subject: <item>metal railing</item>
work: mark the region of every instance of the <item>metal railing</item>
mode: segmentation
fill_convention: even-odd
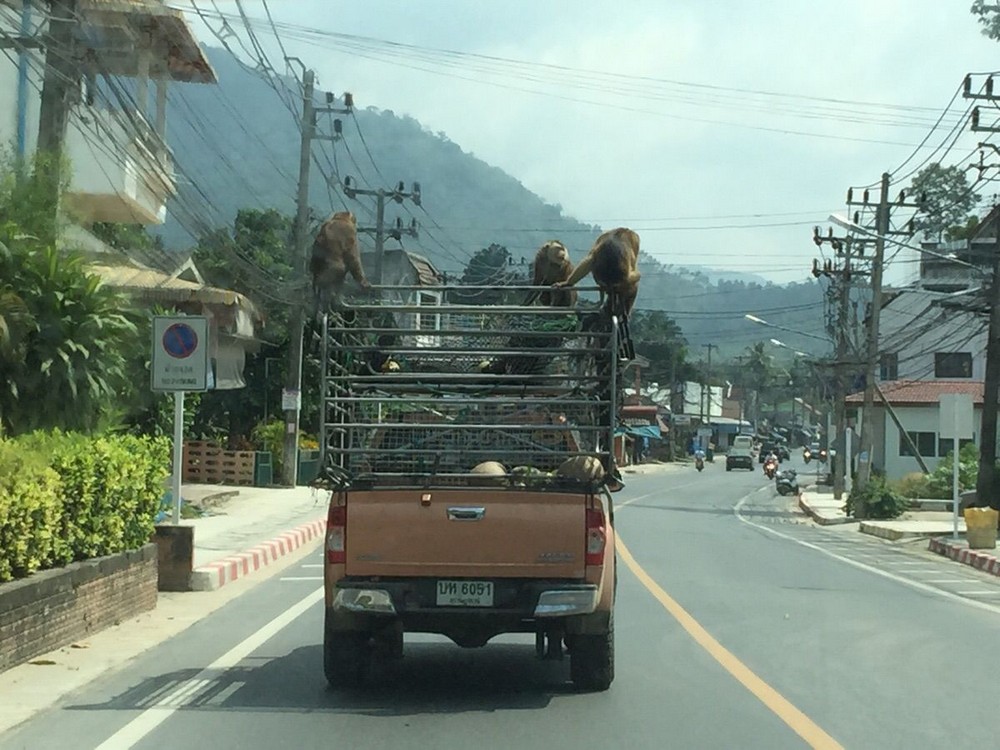
[[[621,370],[631,350],[626,331],[607,307],[554,308],[531,304],[543,287],[502,287],[507,299],[523,300],[524,304],[475,305],[450,303],[448,299],[457,289],[466,294],[477,287],[392,287],[375,288],[381,302],[365,298],[332,308],[322,315],[321,353],[323,365],[321,445],[322,477],[334,487],[419,487],[480,485],[540,489],[595,489],[617,475],[613,451],[620,401]],[[440,291],[442,300],[432,305],[414,304],[419,292]]]

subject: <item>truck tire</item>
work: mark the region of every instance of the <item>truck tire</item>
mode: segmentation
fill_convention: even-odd
[[[606,691],[614,680],[614,617],[612,612],[607,633],[596,635],[577,635],[573,637],[573,645],[570,654],[570,668],[571,678],[576,688],[582,691]]]
[[[370,670],[371,660],[370,636],[366,633],[350,631],[334,631],[328,625],[325,629],[323,648],[323,662],[324,674],[331,689],[357,688],[364,684]]]

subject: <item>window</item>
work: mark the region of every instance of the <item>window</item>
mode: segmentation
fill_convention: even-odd
[[[939,439],[938,452],[938,457],[946,457],[953,447],[953,439]],[[975,439],[959,439],[959,448],[960,452],[967,444],[975,444]]]
[[[880,370],[879,379],[883,381],[898,380],[898,354],[894,352],[887,352],[880,355]]]
[[[908,431],[907,433],[919,451],[921,457],[930,458],[936,457],[938,445],[937,447],[938,438],[936,432],[912,432]],[[901,431],[899,437],[899,456],[911,456],[914,454],[910,450],[903,433]]]
[[[947,353],[939,352],[935,354],[935,378],[972,378],[972,355],[968,352],[961,352]]]

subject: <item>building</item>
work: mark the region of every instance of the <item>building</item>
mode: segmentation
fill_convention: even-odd
[[[68,190],[64,197],[66,212],[84,226],[96,221],[155,224],[165,221],[167,199],[175,193],[173,158],[165,140],[167,94],[170,83],[216,83],[216,76],[180,11],[166,6],[161,0],[79,0],[68,67],[76,74],[68,84],[68,112],[64,151],[72,169]],[[39,139],[39,122],[47,52],[39,45],[47,29],[48,4],[30,0],[0,0],[0,38],[8,43],[11,65],[0,59],[0,143],[12,145],[14,153],[21,161],[33,155]]]
[[[88,230],[96,222],[155,225],[165,221],[167,201],[177,192],[173,156],[166,142],[168,87],[173,83],[214,84],[217,78],[180,10],[167,7],[161,0],[78,0],[69,54],[68,109],[63,151],[70,168],[68,187],[62,198],[61,246],[80,250],[94,260],[90,268],[108,285],[129,294],[137,303],[209,317],[214,387],[220,389],[244,387],[243,370],[246,354],[257,349],[256,328],[262,321],[259,309],[244,295],[207,285],[190,258],[163,251],[152,252],[134,248],[120,253],[101,242]],[[36,0],[0,0],[0,42],[6,42],[10,65],[0,58],[0,145],[9,146],[19,164],[29,160],[39,141],[41,103],[48,53],[41,44],[48,29],[49,3]]]
[[[882,383],[881,389],[899,421],[915,445],[929,470],[933,470],[953,446],[952,440],[940,440],[939,399],[943,394],[962,393],[972,396],[974,405],[974,443],[979,440],[984,388],[982,381],[941,379],[916,381],[894,381]],[[877,399],[873,415],[873,467],[885,472],[886,477],[891,480],[899,479],[909,473],[921,471],[920,466],[888,411]],[[860,407],[863,402],[863,393],[849,395],[846,401],[849,407]]]

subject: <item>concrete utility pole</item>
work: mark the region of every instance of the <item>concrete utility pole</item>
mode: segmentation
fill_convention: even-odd
[[[880,316],[882,301],[882,287],[885,241],[889,228],[889,173],[883,173],[880,186],[880,196],[876,216],[875,256],[873,260],[871,273],[872,295],[871,308],[868,318],[869,322],[865,373],[866,385],[864,393],[863,412],[860,440],[860,449],[857,475],[855,486],[860,490],[866,486],[870,478],[874,447],[873,413],[879,351],[878,343]],[[863,501],[856,505],[855,516],[863,519],[867,513]]]
[[[827,436],[828,447],[836,451],[836,458],[832,461],[833,489],[834,499],[841,500],[845,489],[847,468],[851,459],[846,454],[846,398],[845,367],[849,351],[848,333],[850,310],[850,295],[854,273],[851,262],[856,245],[859,252],[864,250],[865,242],[849,237],[834,237],[831,229],[826,236],[820,234],[819,227],[814,227],[813,242],[818,246],[829,242],[838,258],[839,265],[830,260],[821,265],[818,260],[814,260],[812,273],[815,277],[824,276],[831,280],[833,295],[836,300],[836,317],[832,325],[836,346],[835,358],[831,368],[834,384],[832,426],[835,432],[831,446],[829,430]]]
[[[289,364],[282,404],[285,416],[285,429],[283,448],[282,485],[293,487],[297,484],[299,420],[300,416],[305,312],[300,300],[296,300],[293,307],[290,329]],[[316,76],[312,70],[305,70],[303,76],[302,124],[296,218],[294,230],[294,244],[291,264],[300,279],[305,279],[307,264],[309,203],[308,199],[312,142],[315,135],[314,89]]]
[[[44,38],[46,57],[40,104],[37,151],[47,159],[44,175],[52,200],[53,220],[58,213],[63,174],[64,147],[71,104],[78,89],[79,70],[75,60],[75,46],[74,31],[78,23],[77,16],[78,7],[77,0],[49,0],[48,28]]]
[[[713,349],[718,349],[718,346],[713,344],[703,344],[702,346],[708,350],[707,357],[706,380],[707,388],[703,388],[703,396],[705,404],[705,416],[702,421],[703,425],[707,425],[711,423],[712,393],[712,353]]]
[[[309,188],[313,141],[320,140],[336,141],[340,138],[341,127],[339,119],[334,121],[334,134],[318,134],[316,117],[318,113],[351,113],[354,100],[349,93],[344,95],[346,107],[340,109],[329,106],[333,100],[332,94],[327,94],[327,107],[316,107],[314,102],[315,88],[315,72],[304,68],[303,75],[302,130],[301,134],[299,172],[293,245],[290,255],[292,265],[304,287],[307,275],[309,244]],[[283,443],[282,485],[292,487],[297,484],[299,459],[298,438],[300,418],[305,320],[305,309],[300,298],[293,303],[290,328],[289,364],[283,396],[283,409],[285,417],[285,431]],[[302,62],[295,58],[285,58],[289,61]]]
[[[997,213],[995,228],[996,235],[992,268],[992,276],[988,296],[990,313],[988,330],[984,392],[984,402],[981,420],[981,435],[979,469],[976,490],[976,504],[1000,509],[1000,483],[996,472],[997,446],[998,402],[1000,400],[1000,210],[994,209]]]
[[[355,199],[359,195],[376,197],[376,223],[374,227],[359,227],[357,232],[375,235],[375,263],[374,284],[381,285],[385,283],[384,253],[384,242],[387,235],[398,240],[404,235],[418,237],[418,229],[416,219],[411,220],[410,226],[404,228],[398,217],[393,229],[385,230],[385,203],[387,198],[401,204],[405,198],[410,198],[416,206],[421,205],[420,183],[413,182],[411,191],[407,192],[401,180],[393,190],[379,189],[375,190],[354,188],[352,178],[349,176],[344,178],[344,191],[348,198]]]

